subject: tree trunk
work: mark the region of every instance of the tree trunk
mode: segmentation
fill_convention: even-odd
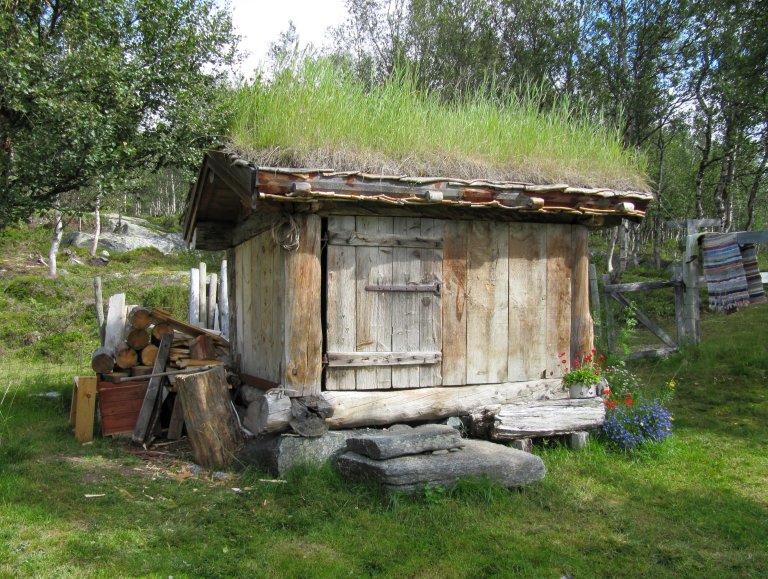
[[[745,230],[751,230],[754,224],[754,209],[756,200],[760,187],[762,179],[768,167],[768,136],[767,136],[764,143],[763,154],[759,168],[754,178],[750,189],[747,206],[747,220]]]
[[[95,224],[94,227],[94,236],[90,251],[90,256],[94,258],[96,254],[101,231],[100,216],[101,190],[101,185],[99,185],[98,192],[95,200],[94,211]]]
[[[51,277],[57,277],[57,254],[62,240],[63,230],[63,222],[62,215],[57,203],[56,207],[54,210],[54,235],[49,252],[49,273]]]

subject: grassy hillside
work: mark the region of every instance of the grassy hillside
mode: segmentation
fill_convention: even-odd
[[[446,104],[439,95],[418,90],[407,71],[396,73],[385,85],[369,88],[349,72],[324,62],[307,61],[296,71],[284,71],[272,81],[240,87],[233,96],[230,132],[236,149],[265,166],[320,167],[341,170],[361,170],[375,173],[438,176],[473,179],[520,180],[530,182],[562,182],[578,185],[613,187],[619,189],[646,189],[642,158],[623,149],[619,135],[588,111],[572,111],[569,102],[561,99],[545,111],[541,94],[534,88],[496,100],[478,91],[457,104]]]
[[[764,577],[768,571],[768,454],[768,357],[765,350],[768,307],[759,305],[730,316],[708,316],[704,321],[702,346],[674,356],[634,367],[646,392],[658,391],[672,379],[676,382],[675,434],[660,445],[623,453],[593,440],[584,452],[572,452],[554,442],[534,448],[547,465],[545,481],[513,492],[486,482],[468,482],[451,491],[430,490],[410,498],[344,482],[331,469],[296,469],[281,484],[252,469],[220,481],[210,473],[193,473],[185,451],[159,446],[147,452],[119,440],[99,439],[89,445],[76,444],[67,422],[73,368],[30,345],[7,346],[0,364],[0,576],[303,577],[313,576],[544,577]],[[83,335],[80,343],[89,355],[94,324],[89,309],[91,275],[100,272],[112,289],[126,290],[137,301],[158,290],[175,296],[176,288],[159,284],[199,260],[197,254],[167,259],[146,251],[113,259],[107,269],[67,266],[71,273],[50,284],[26,255],[39,249],[44,232],[5,234],[0,244],[2,267],[3,332],[17,335],[7,326],[38,323],[50,341],[56,336],[54,320]]]
[[[89,266],[87,250],[71,247],[62,248],[59,258],[59,275],[55,280],[46,276],[48,268],[39,258],[47,257],[52,233],[47,224],[32,227],[12,228],[0,232],[0,357],[44,363],[88,366],[91,352],[97,345],[98,338],[93,281],[96,276],[102,277],[104,301],[114,293],[125,292],[127,303],[162,307],[182,317],[187,316],[189,268],[205,260],[210,271],[218,272],[222,255],[208,252],[188,252],[167,256],[150,247],[112,256],[106,266]]]

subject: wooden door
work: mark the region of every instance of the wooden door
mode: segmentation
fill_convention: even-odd
[[[443,222],[433,219],[377,217],[330,217],[328,221],[326,337],[326,390],[368,390],[429,387],[442,385],[441,362],[442,337],[441,324]]]

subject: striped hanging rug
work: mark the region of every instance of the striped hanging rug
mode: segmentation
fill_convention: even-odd
[[[741,306],[750,306],[750,298],[747,279],[741,251],[735,233],[716,233],[703,236],[702,242],[703,264],[707,284],[710,308],[720,311],[729,311]]]
[[[741,251],[748,291],[750,304],[766,303],[767,301],[758,264],[756,251],[754,244],[746,244],[741,247]]]

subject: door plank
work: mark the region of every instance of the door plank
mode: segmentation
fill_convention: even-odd
[[[356,310],[355,257],[355,247],[347,245],[328,245],[327,250],[327,351],[354,351],[356,346],[355,315]],[[355,370],[328,367],[326,371],[326,390],[355,390]],[[328,230],[336,232],[341,235],[355,230],[355,218],[350,216],[329,216],[328,221]]]
[[[369,292],[364,289],[367,284],[382,285],[392,285],[392,248],[372,247],[361,246],[356,248],[357,317],[356,324],[356,351],[391,351],[392,332],[391,297],[388,293]],[[356,371],[356,390],[384,389],[391,388],[391,368],[365,368]],[[356,230],[360,233],[392,233],[393,219],[378,217],[356,217]]]
[[[420,341],[419,337],[420,327],[419,318],[421,295],[414,293],[400,293],[392,296],[392,350],[400,352],[416,352],[420,350]],[[393,277],[391,282],[395,285],[404,285],[421,282],[421,256],[424,249],[408,247],[393,247]],[[392,368],[392,385],[396,388],[419,388],[419,367]],[[393,218],[393,237],[405,239],[418,236],[421,232],[421,220],[417,218]]]
[[[442,299],[440,295],[422,294],[418,299],[420,305],[419,312],[419,351],[440,351],[442,347]],[[427,284],[435,281],[442,282],[443,274],[442,268],[443,250],[439,248],[421,250],[421,283]],[[433,387],[442,385],[442,369],[440,364],[419,367],[419,387]],[[425,238],[441,238],[443,234],[443,221],[431,219],[421,219],[421,236]]]

